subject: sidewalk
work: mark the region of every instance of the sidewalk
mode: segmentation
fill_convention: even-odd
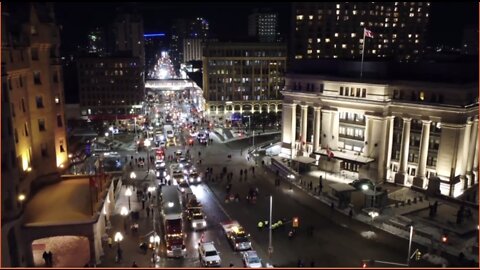
[[[473,213],[473,217],[469,220],[465,220],[463,226],[455,225],[456,212],[456,208],[447,203],[435,198],[427,198],[421,193],[414,191],[407,187],[401,187],[388,183],[377,185],[388,191],[392,191],[387,194],[390,202],[403,202],[403,204],[399,203],[395,207],[395,203],[388,205],[374,221],[373,226],[389,233],[394,234],[409,240],[408,221],[413,221],[416,233],[413,241],[422,245],[429,247],[430,251],[441,250],[455,257],[462,251],[465,255],[466,259],[478,262],[478,250],[471,250],[476,240],[475,236],[471,236],[472,233],[477,233],[477,225],[475,221],[478,220],[478,210]],[[287,178],[283,174],[282,180],[290,182],[298,188],[303,190],[307,194],[321,201],[325,204],[330,205],[333,201],[329,195],[330,191],[329,185],[333,183],[349,183],[356,179],[347,174],[339,175],[317,170],[300,175],[289,168],[285,166],[293,174],[298,176],[293,181]],[[372,218],[360,209],[355,209],[353,218],[367,224],[372,224]],[[429,204],[433,204],[434,201],[439,201],[438,219],[434,220],[428,218]],[[450,233],[447,245],[440,243],[440,241],[443,229],[447,229]],[[336,210],[348,216],[350,208]],[[320,176],[322,176],[323,189],[320,193],[318,189],[320,180]],[[276,174],[276,167],[269,165],[267,167],[272,173]],[[309,188],[309,182],[312,182],[312,189]],[[466,235],[464,238],[460,235]],[[266,164],[270,164],[267,160]]]

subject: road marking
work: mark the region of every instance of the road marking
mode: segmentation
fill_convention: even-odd
[[[227,216],[229,220],[234,220],[231,217],[226,211],[222,205],[221,205],[213,191],[210,190],[208,186],[203,186],[204,190],[208,193],[211,194],[212,198],[215,200],[218,206],[226,216]]]

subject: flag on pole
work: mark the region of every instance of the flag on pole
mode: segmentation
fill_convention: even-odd
[[[364,29],[364,36],[366,37],[373,38],[374,36],[373,37],[373,33],[372,31],[365,28]]]

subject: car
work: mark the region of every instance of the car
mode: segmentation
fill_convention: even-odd
[[[182,151],[181,150],[177,150],[176,152],[175,150],[175,156],[177,157],[181,157],[182,155]]]
[[[369,179],[364,178],[360,179],[358,179],[348,184],[352,186],[356,188],[355,189],[359,190],[363,190],[366,188],[370,189],[368,190],[373,190],[374,186],[373,181]]]
[[[262,267],[262,263],[260,258],[258,257],[257,252],[253,250],[249,250],[242,253],[242,259],[244,263],[244,265],[248,268],[260,268]]]
[[[214,242],[203,242],[205,243],[200,243],[198,248],[199,258],[201,265],[207,267],[220,267],[221,263],[220,252],[218,252],[214,245]]]
[[[196,170],[192,171],[191,171],[187,177],[188,177],[188,180],[190,184],[200,183],[202,180],[201,176],[200,176]]]
[[[205,229],[207,225],[206,218],[201,209],[197,208],[193,208],[188,210],[188,218],[191,223],[193,230],[200,230]]]
[[[190,186],[187,181],[180,181],[182,182],[178,182],[178,186],[177,186],[180,191],[182,194],[187,193],[188,190],[190,190]]]
[[[160,170],[166,169],[165,168],[166,164],[165,162],[160,160],[156,160],[155,163],[155,169]]]

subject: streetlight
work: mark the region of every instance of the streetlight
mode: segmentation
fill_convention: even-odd
[[[112,141],[114,138],[114,127],[112,126],[110,126],[109,129],[111,131],[112,137]]]
[[[126,210],[128,209],[124,206],[122,207],[120,213],[122,217],[123,215],[124,225],[125,233],[127,230],[126,217],[128,214],[129,210]]]
[[[118,250],[120,250],[120,243],[123,239],[123,235],[119,232],[116,232],[115,236],[114,237],[114,241],[117,242],[118,246]]]
[[[131,211],[131,206],[130,197],[132,194],[132,190],[129,188],[127,188],[125,192],[125,196],[129,197],[128,198],[129,211],[130,209]]]
[[[256,131],[252,130],[251,123],[251,115],[248,115],[244,117],[248,117],[249,121],[249,125],[250,131],[251,129],[253,134],[252,141],[252,146],[254,147],[255,145],[254,140],[255,136],[255,132]]]
[[[413,233],[413,224],[411,224],[409,225],[410,229],[409,240],[409,244],[407,258],[407,266],[410,266],[411,250],[412,241]]]
[[[107,133],[106,131],[104,135],[106,136],[104,137],[106,137],[110,136],[109,135],[108,131]]]
[[[273,252],[272,237],[272,212],[273,196],[270,196],[269,220],[269,243],[268,250],[269,258]]]
[[[130,178],[132,179],[136,179],[136,174],[133,170],[130,174]]]
[[[22,193],[23,194],[19,194],[18,197],[18,201],[20,202],[20,206],[23,207],[23,203],[26,198],[26,196]]]

